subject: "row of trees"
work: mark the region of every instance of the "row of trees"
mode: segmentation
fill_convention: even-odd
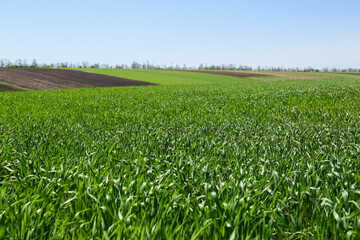
[[[288,72],[360,72],[360,68],[325,68],[319,69],[310,67],[304,68],[293,68],[277,67],[259,66],[256,68],[244,65],[229,64],[213,65],[201,64],[197,66],[192,65],[188,66],[185,64],[181,66],[177,64],[177,65],[169,64],[171,65],[164,64],[160,65],[152,64],[148,62],[142,64],[135,61],[129,65],[126,64],[116,65],[115,66],[107,64],[94,63],[92,64],[86,61],[79,63],[61,62],[57,63],[45,64],[43,63],[39,64],[35,59],[30,63],[27,62],[27,60],[17,59],[14,63],[7,59],[0,59],[0,68],[106,68],[129,69],[156,69],[179,70],[223,70],[246,71],[265,71]]]
[[[100,63],[90,64],[89,62],[85,61],[81,63],[57,62],[59,63],[44,64],[44,63],[39,64],[35,58],[31,63],[30,65],[27,61],[27,60],[18,59],[14,62],[9,61],[11,60],[5,59],[0,59],[0,68],[111,68],[113,67],[108,64],[98,64]]]

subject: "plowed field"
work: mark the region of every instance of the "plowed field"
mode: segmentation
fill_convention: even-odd
[[[0,69],[0,81],[25,88],[36,90],[50,90],[63,89],[84,88],[111,87],[134,86],[157,85],[156,84],[140,81],[133,80],[110,76],[71,70],[55,69]]]
[[[254,77],[269,76],[269,74],[251,73],[247,72],[235,71],[216,71],[218,70],[204,71],[190,70],[190,72],[206,73],[213,74],[229,76],[240,77]]]
[[[0,82],[0,92],[7,91],[20,91],[20,89],[4,84],[1,84]]]
[[[360,76],[360,73],[344,73],[350,75]]]

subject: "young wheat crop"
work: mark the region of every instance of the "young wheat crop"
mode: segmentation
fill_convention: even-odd
[[[360,81],[355,77],[341,77],[332,79],[310,80],[288,80],[261,82],[252,80],[218,81],[214,83],[141,87],[0,93],[0,239],[227,239],[251,239],[257,237],[264,239],[356,239],[360,237],[360,94]]]

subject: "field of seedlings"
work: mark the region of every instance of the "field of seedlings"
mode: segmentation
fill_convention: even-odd
[[[319,79],[280,79],[276,77],[239,78],[210,74],[174,71],[108,70],[94,69],[91,71],[160,84],[155,86],[37,91],[1,92],[0,100],[0,239],[255,239],[360,239],[360,76],[350,75]]]

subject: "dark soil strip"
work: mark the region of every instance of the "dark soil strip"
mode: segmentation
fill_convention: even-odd
[[[244,78],[245,77],[263,77],[267,76],[268,77],[272,75],[264,74],[252,73],[237,71],[216,71],[218,70],[210,71],[201,71],[193,70],[189,70],[187,71],[194,72],[205,73],[221,75],[231,76]]]
[[[152,83],[145,82],[110,76],[105,75],[72,70],[54,69],[0,69],[0,81],[29,89],[40,90],[70,89],[77,88],[87,88],[110,87],[138,86],[157,85]]]
[[[11,91],[22,91],[21,89],[7,85],[8,84],[1,84],[0,82],[0,92]]]
[[[343,73],[341,74],[353,75],[360,76],[360,73]]]

